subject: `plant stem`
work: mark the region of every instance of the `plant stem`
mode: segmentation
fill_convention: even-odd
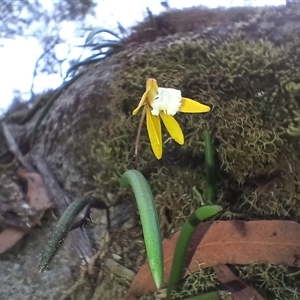
[[[213,205],[201,207],[192,213],[188,219],[184,224],[177,241],[172,263],[172,265],[167,291],[167,299],[171,299],[171,292],[176,289],[181,278],[182,269],[184,262],[185,257],[188,246],[194,232],[198,224],[202,221],[219,213],[222,209],[220,206]]]

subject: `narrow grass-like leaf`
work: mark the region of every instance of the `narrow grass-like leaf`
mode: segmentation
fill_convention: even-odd
[[[156,208],[153,195],[149,185],[146,179],[139,171],[135,170],[127,170],[122,176],[120,181],[121,187],[125,187],[130,185],[134,193],[140,215],[148,261],[154,282],[157,288],[161,288],[163,281],[163,255],[161,234],[159,222]]]
[[[80,45],[75,46],[81,48],[85,48],[89,47],[90,48],[98,46],[103,44],[110,43],[110,45],[106,47],[114,46],[117,45],[115,46],[121,45],[121,42],[119,41],[114,40],[110,40],[104,39],[102,43],[91,43]]]
[[[91,202],[96,200],[92,195],[88,195],[77,199],[70,204],[65,211],[59,220],[52,233],[49,240],[45,250],[41,255],[39,270],[41,272],[47,267],[52,259],[55,255],[62,244],[65,238],[70,230],[74,220],[78,214],[82,211],[82,209]]]
[[[201,207],[192,213],[184,224],[180,233],[176,246],[173,259],[167,291],[167,299],[171,299],[171,292],[176,289],[181,278],[182,273],[182,269],[184,262],[186,252],[190,241],[195,229],[200,222],[217,214],[223,209],[220,206],[213,205]]]
[[[109,55],[113,54],[115,50],[120,49],[124,45],[123,44],[117,41],[114,41],[110,42],[106,42],[92,45],[93,46],[92,50],[100,50],[103,48],[110,48],[106,51],[101,51],[95,54],[94,54],[82,61],[74,64],[67,70],[66,77],[67,78],[71,72],[75,71],[81,66],[87,65],[92,63],[96,63],[101,61],[107,57]],[[89,47],[90,45],[85,45],[81,47]],[[101,57],[98,56],[102,55],[101,56]],[[95,57],[100,57],[98,58]]]
[[[87,37],[85,41],[85,44],[88,44],[92,39],[95,35],[103,32],[108,33],[117,38],[120,39],[120,37],[114,32],[110,30],[102,28],[103,27],[97,27],[92,30],[91,31]]]
[[[92,50],[98,50],[104,48],[115,48],[113,47],[119,48],[123,46],[124,45],[120,42],[116,41],[104,41],[103,43],[99,43],[95,45],[94,44]]]

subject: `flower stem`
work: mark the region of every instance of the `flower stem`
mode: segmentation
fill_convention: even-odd
[[[141,132],[142,126],[145,118],[146,110],[146,106],[144,106],[142,113],[142,114],[139,125],[137,134],[135,144],[135,152],[136,168],[138,164],[138,149],[139,143]]]

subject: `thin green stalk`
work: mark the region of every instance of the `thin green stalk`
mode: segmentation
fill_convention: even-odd
[[[200,222],[217,214],[223,209],[220,206],[213,205],[201,207],[192,213],[188,219],[184,224],[177,241],[172,263],[172,265],[167,291],[167,299],[171,299],[171,295],[172,291],[176,290],[176,289],[181,278],[182,273],[182,269],[184,262],[187,249],[190,241],[195,230],[197,226]]]
[[[127,170],[122,176],[120,181],[121,187],[125,187],[130,185],[134,193],[140,215],[146,250],[150,268],[152,275],[155,284],[158,289],[162,286],[163,280],[163,254],[161,234],[159,222],[156,208],[153,195],[149,185],[146,179],[139,171],[135,170]]]
[[[205,147],[205,155],[206,177],[206,187],[204,191],[204,200],[206,204],[211,205],[215,203],[216,201],[216,180],[215,167],[214,154],[214,150],[210,133],[208,129],[205,129],[204,133]]]

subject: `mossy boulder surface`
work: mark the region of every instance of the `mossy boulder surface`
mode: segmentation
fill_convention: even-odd
[[[132,111],[137,105],[145,89],[146,78],[156,78],[159,86],[180,89],[184,97],[194,99],[211,107],[211,112],[204,114],[188,114],[178,113],[175,117],[180,124],[185,136],[184,146],[177,145],[163,130],[164,147],[162,159],[158,161],[153,155],[144,124],[139,143],[138,168],[148,179],[156,199],[164,236],[169,236],[172,230],[179,230],[187,216],[199,205],[199,200],[192,193],[193,186],[202,193],[205,187],[204,144],[204,129],[208,128],[212,134],[218,169],[218,203],[233,213],[237,213],[245,218],[269,218],[297,220],[300,213],[299,169],[297,165],[300,160],[300,140],[297,134],[300,110],[300,12],[283,7],[271,8],[235,9],[208,11],[200,9],[170,12],[139,25],[131,36],[125,40],[121,51],[83,70],[84,75],[57,99],[49,114],[39,128],[37,138],[33,146],[33,151],[42,151],[61,185],[79,195],[92,189],[99,188],[110,204],[118,205],[133,201],[130,192],[116,199],[119,188],[119,178],[125,170],[135,167],[134,147],[141,114],[132,117]],[[119,231],[111,238],[110,251],[120,255],[125,266],[136,270],[142,260],[137,253],[144,253],[142,243],[131,241],[129,246],[125,237],[137,240],[141,238],[140,228],[136,223],[133,228],[112,228]],[[262,293],[280,299],[292,299],[290,291],[278,288],[276,279],[264,283],[261,289]],[[261,266],[259,271],[253,267],[239,269],[241,273],[257,282],[265,278],[266,267]],[[177,28],[174,24],[178,17],[194,26]],[[300,288],[296,276],[288,279],[292,291]],[[211,275],[208,287],[201,285],[198,291],[211,288]],[[211,16],[202,23],[199,18],[205,14]],[[129,214],[138,220],[133,206]],[[167,20],[168,27],[163,27],[161,20]],[[272,276],[279,277],[276,267]],[[26,125],[31,128],[36,118]],[[284,268],[284,276],[292,271]],[[154,32],[148,38],[145,32]],[[192,15],[196,22],[190,21]]]
[[[220,183],[225,178],[237,183],[242,191],[259,178],[266,177],[277,168],[286,169],[286,164],[294,166],[298,159],[299,147],[298,139],[289,135],[287,130],[297,116],[299,109],[299,96],[288,88],[294,86],[299,79],[299,23],[293,24],[285,34],[282,41],[275,40],[268,29],[265,40],[261,39],[262,31],[260,22],[257,25],[258,35],[252,27],[248,37],[249,27],[254,26],[250,21],[251,25],[247,24],[231,26],[226,33],[215,34],[215,28],[211,29],[212,35],[194,32],[159,38],[155,41],[137,46],[128,45],[127,49],[98,65],[100,69],[108,64],[116,65],[114,79],[110,81],[111,90],[109,102],[113,120],[109,128],[101,127],[94,140],[92,155],[100,165],[108,163],[107,169],[111,176],[115,175],[116,189],[118,176],[127,168],[133,166],[134,143],[139,121],[138,116],[131,116],[131,112],[135,108],[145,89],[145,80],[149,77],[156,78],[160,86],[180,89],[185,97],[195,99],[212,107],[212,111],[204,115],[177,114],[176,118],[182,126],[185,136],[185,143],[182,147],[169,139],[166,131],[164,137],[165,142],[163,159],[158,162],[154,157],[150,147],[147,134],[144,127],[141,135],[139,155],[139,169],[149,178],[162,169],[167,168],[171,180],[173,170],[188,170],[192,177],[195,172],[203,179],[203,130],[208,127],[212,132],[221,171]],[[278,9],[273,11],[273,18],[285,18],[292,13]],[[159,184],[162,189],[157,193],[165,193],[166,186],[161,185],[158,180],[149,180],[155,190]],[[181,180],[179,186],[189,187],[196,182],[187,178],[186,185]],[[204,182],[197,177],[196,186],[202,190]],[[290,213],[297,214],[297,204]],[[281,30],[289,26],[283,22]],[[279,36],[280,30],[277,26],[276,31]],[[101,185],[101,173],[98,178]],[[275,212],[268,210],[266,214]]]

